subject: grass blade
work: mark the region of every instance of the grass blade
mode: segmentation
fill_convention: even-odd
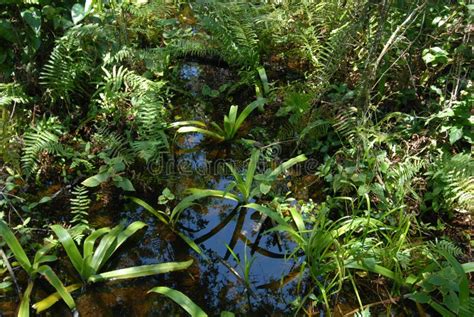
[[[206,124],[203,122],[195,120],[190,120],[188,121],[180,121],[172,123],[171,123],[170,127],[177,128],[177,127],[188,126],[195,126],[206,127]]]
[[[249,163],[246,175],[245,184],[245,185],[248,195],[250,195],[252,185],[258,161],[260,156],[260,152],[259,150],[255,150],[252,154]]]
[[[265,96],[269,94],[270,89],[267,75],[264,67],[258,67],[257,70],[262,84],[263,92]]]
[[[191,299],[181,292],[167,287],[163,287],[159,286],[161,287],[156,287],[150,290],[148,293],[153,292],[161,294],[166,296],[171,299],[183,308],[187,312],[193,317],[206,317],[208,316],[199,306],[194,303]]]
[[[201,133],[205,135],[209,136],[216,139],[221,142],[222,140],[223,142],[225,138],[222,136],[214,132],[201,128],[189,126],[184,126],[186,127],[182,127],[177,130],[177,133]]]
[[[75,309],[76,305],[72,297],[63,284],[54,271],[49,266],[45,265],[42,266],[38,268],[38,272],[45,277],[50,284],[55,288],[59,295],[61,297],[71,310]]]
[[[3,238],[13,253],[16,259],[21,266],[24,270],[31,274],[32,270],[32,266],[23,248],[16,238],[15,236],[7,224],[2,220],[0,220],[0,234]]]
[[[52,225],[51,227],[54,233],[55,233],[67,254],[74,267],[80,275],[83,270],[83,259],[74,241],[67,230],[60,225]]]
[[[105,234],[109,232],[110,232],[110,228],[103,228],[96,230],[93,232],[85,239],[83,247],[83,257],[84,259],[89,256],[93,256],[93,250],[95,243],[96,240]]]
[[[40,313],[48,309],[61,299],[61,295],[57,292],[55,292],[47,297],[40,301],[35,303],[32,307],[36,310],[36,313]],[[70,286],[65,287],[66,291],[70,293],[80,288],[81,288],[82,284],[78,283],[79,284],[68,285]]]
[[[285,162],[280,165],[270,173],[269,177],[271,178],[275,178],[285,171],[289,169],[291,167],[296,164],[304,161],[307,160],[306,156],[303,154],[300,155],[289,160]]]
[[[123,229],[124,226],[121,224],[112,229],[108,234],[103,237],[94,253],[94,254],[91,260],[91,266],[94,272],[98,272],[101,267],[105,264],[112,253],[109,252],[110,249],[113,248],[118,236]]]
[[[159,219],[162,222],[166,224],[170,223],[166,220],[167,214],[161,211],[154,208],[150,205],[144,201],[138,198],[134,197],[128,196],[128,198],[138,205],[142,207],[149,212]]]
[[[21,301],[19,306],[18,317],[29,317],[30,315],[30,298],[34,283],[33,281],[30,281],[23,295],[23,297]]]
[[[150,265],[146,265],[122,269],[107,272],[95,275],[90,277],[88,281],[92,283],[108,280],[128,279],[141,277],[153,275],[166,273],[174,271],[181,270],[188,268],[193,262],[193,259],[185,262],[172,262]]]
[[[261,98],[260,98],[246,106],[246,107],[238,117],[234,125],[236,131],[238,130],[245,120],[256,108],[265,104],[266,100],[267,99]]]

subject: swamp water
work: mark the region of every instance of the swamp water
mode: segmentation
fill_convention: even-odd
[[[126,200],[110,204],[106,209],[90,213],[90,224],[95,227],[113,226],[122,221],[128,224],[139,219],[149,225],[124,245],[111,260],[106,269],[114,269],[173,261],[195,260],[188,270],[124,281],[111,281],[89,286],[74,293],[80,316],[187,316],[185,312],[165,296],[146,293],[155,286],[168,286],[183,292],[211,316],[218,316],[223,310],[246,316],[283,316],[289,313],[292,301],[296,298],[300,281],[299,272],[300,264],[284,258],[294,247],[293,243],[276,234],[262,235],[267,228],[256,211],[236,208],[236,203],[225,199],[211,198],[201,200],[198,205],[187,209],[182,213],[178,229],[200,246],[202,253],[198,254],[167,226],[161,223],[144,209]],[[183,192],[189,187],[225,190],[232,179],[228,173],[222,173],[222,169],[208,169],[208,163],[217,159],[220,154],[211,153],[202,145],[204,137],[198,134],[190,134],[178,137],[174,156],[175,170],[165,171],[160,190],[167,187],[180,199],[187,195]],[[203,86],[202,76],[205,71],[194,63],[183,65],[180,78],[188,82],[184,85],[192,95],[197,95]],[[9,301],[0,299],[0,316],[14,316],[16,297]],[[66,316],[71,315],[63,303],[57,303],[43,316]],[[230,76],[225,70],[216,67],[209,76]],[[245,262],[250,263],[250,268],[246,277]],[[59,266],[67,265],[65,260],[61,260]],[[153,200],[144,199],[154,205]],[[154,201],[160,193],[155,194]]]

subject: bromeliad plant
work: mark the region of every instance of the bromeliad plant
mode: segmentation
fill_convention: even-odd
[[[76,306],[72,296],[69,294],[74,286],[69,287],[65,287],[61,281],[49,265],[43,264],[56,261],[57,257],[47,253],[54,247],[54,244],[48,244],[36,252],[32,264],[27,256],[25,251],[7,224],[2,220],[0,220],[0,234],[14,255],[18,263],[28,275],[29,279],[28,285],[23,295],[20,295],[21,299],[18,315],[20,317],[27,317],[30,313],[30,300],[35,281],[39,276],[43,276],[56,290],[56,301],[62,298],[71,310],[75,310]]]
[[[80,275],[82,282],[76,289],[82,285],[110,280],[124,279],[128,279],[166,273],[174,271],[186,269],[192,264],[193,260],[182,262],[169,262],[165,263],[139,266],[105,272],[101,272],[104,266],[123,243],[136,232],[146,226],[144,222],[136,221],[131,224],[126,228],[122,223],[112,229],[108,228],[103,228],[93,231],[84,241],[82,254],[69,232],[60,225],[54,225],[51,227],[65,250],[73,266]],[[59,299],[56,292],[33,306],[39,313],[53,305]],[[96,241],[100,240],[96,248]]]
[[[190,195],[182,200],[173,210],[170,217],[172,222],[177,222],[182,211],[194,204],[195,201],[207,197],[213,197],[233,200],[239,204],[239,206],[249,203],[252,199],[257,198],[270,192],[272,183],[276,180],[278,176],[296,164],[307,160],[306,156],[302,154],[283,163],[273,170],[268,170],[262,174],[256,174],[257,166],[260,156],[260,150],[255,150],[252,154],[246,172],[245,179],[231,164],[226,164],[231,172],[234,179],[226,190],[203,189],[195,188],[188,189]],[[237,189],[237,193],[231,193],[233,189]]]
[[[126,279],[152,275],[187,268],[192,264],[192,260],[178,263],[166,263],[140,266],[123,269],[100,273],[101,270],[111,257],[126,240],[136,232],[146,226],[144,222],[136,221],[131,224],[126,228],[122,223],[112,229],[108,228],[102,228],[95,231],[88,236],[84,241],[82,255],[77,247],[73,239],[67,230],[59,225],[53,225],[52,229],[57,236],[77,272],[80,274],[81,278],[84,283],[93,283],[113,279]],[[101,239],[97,247],[94,248],[97,239]]]
[[[170,127],[178,128],[177,133],[201,133],[214,139],[219,143],[229,141],[234,139],[238,131],[248,116],[257,108],[263,109],[263,107],[266,101],[264,98],[260,98],[246,106],[246,107],[238,116],[238,106],[234,105],[230,107],[229,114],[224,116],[224,121],[222,126],[220,126],[214,122],[210,122],[210,127],[205,123],[201,121],[184,121],[174,122]]]

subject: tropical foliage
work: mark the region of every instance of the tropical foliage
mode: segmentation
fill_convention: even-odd
[[[403,1],[331,0],[214,1],[116,0],[110,1],[0,0],[0,310],[28,317],[31,306],[39,313],[51,308],[51,314],[64,315],[64,309],[88,315],[82,299],[99,294],[90,284],[141,293],[146,313],[164,315],[237,315],[414,315],[473,316],[474,312],[472,285],[472,221],[474,201],[472,41],[474,6],[466,1]],[[144,277],[179,270],[186,273],[117,283],[109,281]],[[271,267],[292,267],[272,281],[268,276]],[[128,315],[142,314],[141,308],[126,307]],[[278,265],[265,264],[267,259],[279,259]],[[123,306],[134,305],[129,297]],[[225,231],[235,221],[233,232]]]

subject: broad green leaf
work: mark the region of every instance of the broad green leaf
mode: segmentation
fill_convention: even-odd
[[[248,116],[258,107],[262,106],[266,103],[266,99],[262,98],[260,98],[247,105],[238,117],[235,123],[236,130],[238,130]]]
[[[92,5],[94,1],[95,0],[87,0],[85,1],[84,10],[87,15],[92,9]]]
[[[175,122],[170,124],[171,127],[176,128],[186,126],[199,126],[205,128],[206,128],[206,124],[204,122],[192,120],[190,121],[181,121]]]
[[[3,238],[14,255],[16,259],[23,269],[32,275],[32,266],[23,248],[16,238],[12,231],[10,229],[8,225],[2,220],[0,220],[0,234]]]
[[[2,38],[10,42],[14,43],[17,39],[16,35],[15,30],[12,23],[9,21],[5,19],[0,19],[0,38]]]
[[[87,187],[95,187],[106,181],[107,181],[110,176],[110,174],[106,172],[107,173],[103,173],[97,174],[84,180],[81,184]]]
[[[40,35],[41,25],[41,13],[38,9],[31,8],[21,12],[21,15],[24,21],[29,25],[36,35]]]
[[[105,234],[109,233],[110,232],[110,228],[103,228],[96,230],[89,235],[85,240],[83,246],[83,257],[85,258],[93,255],[93,250],[96,240]]]
[[[463,134],[463,132],[462,127],[454,126],[450,128],[449,133],[449,140],[450,144],[454,144],[457,141],[462,138]]]
[[[83,259],[74,241],[68,231],[60,225],[52,225],[51,227],[54,233],[55,233],[67,254],[71,262],[79,274],[83,271]]]
[[[46,278],[51,285],[55,288],[59,295],[61,297],[71,310],[75,309],[76,305],[72,297],[58,277],[53,270],[49,267],[50,266],[44,265],[38,268],[38,272]]]
[[[121,188],[126,191],[135,191],[135,189],[132,183],[131,182],[128,178],[123,178],[121,181],[115,182],[114,183],[117,187]]]
[[[55,292],[42,300],[32,305],[32,306],[36,311],[37,314],[42,312],[48,309],[61,299],[61,295],[57,292]],[[76,290],[81,288],[83,284],[77,283],[79,284],[68,285],[70,286],[65,287],[66,291],[69,293],[71,293]]]
[[[87,14],[87,13],[82,5],[78,3],[74,4],[71,10],[71,14],[72,20],[74,24],[77,24],[84,19]]]
[[[467,274],[467,273],[471,273],[474,272],[474,262],[467,262],[469,263],[465,263],[460,266],[462,267],[464,272]]]
[[[269,193],[271,189],[271,185],[265,183],[261,183],[259,186],[259,189],[262,194],[264,194],[264,195]]]
[[[121,224],[114,228],[102,238],[91,260],[91,266],[94,272],[98,272],[103,265],[107,262],[109,258],[112,254],[111,250],[114,248],[114,244],[116,244],[117,237],[124,228],[125,227]]]
[[[267,75],[264,67],[258,67],[257,69],[260,79],[262,83],[263,91],[265,95],[265,96],[269,94],[270,89]]]
[[[167,296],[183,308],[190,316],[195,317],[207,317],[208,315],[187,296],[181,292],[167,287],[156,287],[152,289],[147,293],[153,292],[161,294]]]
[[[189,267],[193,263],[193,259],[185,262],[172,262],[150,265],[146,265],[122,269],[107,272],[95,275],[90,277],[88,281],[92,283],[108,280],[114,280],[135,278],[153,275],[166,273],[179,270],[183,270]]]
[[[261,151],[257,150],[252,153],[249,163],[246,175],[245,185],[247,193],[247,197],[249,195],[251,190],[257,165],[260,156],[260,152]]]

